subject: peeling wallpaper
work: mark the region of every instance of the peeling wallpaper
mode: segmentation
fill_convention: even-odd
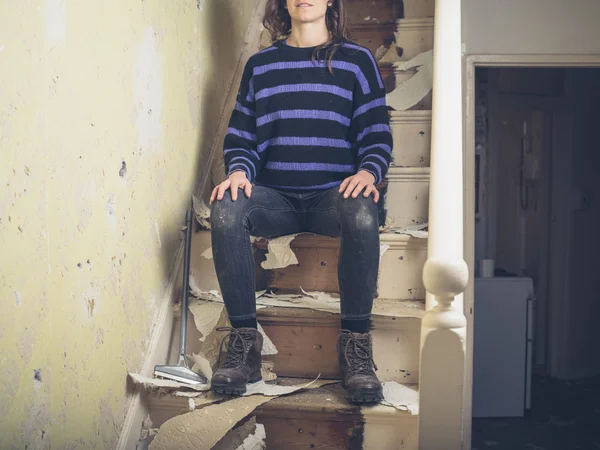
[[[179,243],[179,227],[191,194],[208,164],[207,157],[219,121],[222,104],[238,60],[255,1],[223,0],[180,0],[172,3],[155,0],[80,0],[25,0],[18,2],[0,1],[0,448],[115,448],[127,408],[126,373],[140,369]]]

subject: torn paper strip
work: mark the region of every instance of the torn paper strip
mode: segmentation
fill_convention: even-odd
[[[160,428],[150,447],[150,450],[170,450],[174,449],[183,450],[211,449],[240,421],[249,415],[259,406],[271,400],[272,397],[260,396],[250,396],[237,398],[223,403],[215,404],[206,407],[189,413],[177,416],[165,422]]]
[[[207,301],[194,301],[189,304],[188,309],[193,314],[195,325],[202,335],[199,341],[204,342],[206,338],[215,328],[222,314],[224,308],[223,304]]]
[[[387,406],[393,407],[399,410],[410,412],[413,415],[418,415],[419,410],[418,393],[415,389],[398,383],[394,381],[383,382],[383,394],[384,398],[381,404]]]
[[[209,207],[205,205],[203,201],[199,199],[195,196],[193,196],[192,199],[194,214],[196,219],[201,226],[206,229],[210,229],[211,227],[209,220],[210,218],[211,211]]]
[[[415,105],[425,97],[432,90],[433,80],[433,51],[431,50],[418,55],[408,62],[402,62],[394,63],[395,70],[406,70],[417,67],[417,73],[406,81],[396,87],[393,91],[386,95],[386,100],[387,104],[397,111],[405,111]]]
[[[421,224],[402,228],[397,228],[391,227],[388,231],[393,233],[398,234],[408,235],[415,238],[424,239],[428,239],[428,223]]]
[[[271,340],[267,335],[264,330],[262,326],[258,322],[258,330],[261,334],[263,338],[263,346],[261,354],[264,355],[274,355],[278,353],[277,349]]]
[[[266,255],[266,260],[261,263],[262,268],[267,269],[265,270],[284,268],[290,265],[297,265],[298,261],[296,256],[289,245],[295,238],[297,234],[292,235],[282,236],[268,241],[268,252]]]
[[[260,424],[256,424],[256,427],[254,433],[249,435],[240,446],[235,449],[237,450],[266,450],[266,431],[264,425]]]
[[[340,381],[334,380],[319,380],[318,378],[308,383],[299,385],[286,386],[273,384],[268,384],[263,380],[256,383],[247,384],[247,391],[242,395],[245,396],[258,395],[258,394],[271,397],[274,396],[278,396],[290,394],[305,389],[315,389],[330,384],[338,383]]]
[[[204,376],[209,380],[212,378],[212,369],[211,364],[207,357],[206,357],[202,351],[197,354],[193,354],[188,357],[194,362],[194,367],[193,365],[192,370]]]
[[[206,391],[211,387],[207,384],[197,384],[193,385],[165,379],[150,378],[134,373],[129,373],[129,375],[134,382],[135,383],[149,389],[181,390]]]
[[[395,63],[401,61],[399,54],[401,53],[399,48],[396,43],[392,43],[386,51],[381,57],[378,62],[381,63]]]
[[[252,417],[236,426],[225,435],[211,450],[232,450],[241,447],[247,438],[256,432],[256,428],[257,426],[255,417]]]
[[[202,254],[201,252],[201,256],[207,259],[211,259],[213,258],[212,247],[208,247]]]
[[[379,261],[381,264],[381,260],[386,251],[390,248],[390,245],[386,244],[380,244],[380,257]]]
[[[265,381],[272,381],[277,379],[277,375],[274,370],[274,363],[271,361],[262,361],[261,364],[261,371],[262,379]]]

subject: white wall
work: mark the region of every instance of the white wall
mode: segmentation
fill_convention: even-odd
[[[600,54],[600,0],[462,0],[462,38],[467,54]]]

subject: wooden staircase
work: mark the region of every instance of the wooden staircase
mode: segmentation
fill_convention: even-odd
[[[378,377],[385,382],[395,381],[415,389],[419,380],[421,323],[425,308],[425,290],[422,279],[422,270],[427,257],[427,239],[404,235],[401,229],[427,223],[428,217],[431,110],[422,109],[426,102],[415,109],[391,112],[390,124],[394,138],[393,161],[386,179],[384,203],[388,225],[381,233],[382,254],[373,317],[374,358],[378,368]],[[256,421],[266,427],[267,449],[418,449],[418,416],[389,406],[359,407],[348,404],[341,386],[334,384],[273,399],[255,410]],[[278,384],[317,378],[338,379],[339,373],[335,348],[340,321],[339,313],[296,307],[277,307],[259,308],[257,319],[279,352],[263,359],[273,362]],[[391,0],[379,2],[376,10],[369,9],[372,2],[350,0],[349,4],[355,38],[374,52],[396,35],[398,47],[404,48],[403,60],[433,48],[433,0],[404,0],[404,19],[397,16],[402,13],[401,2]],[[260,266],[268,250],[265,239],[254,243],[257,274],[257,290],[268,290],[276,293],[306,295],[300,290],[327,293],[333,296],[339,293],[337,270],[340,240],[302,233],[291,242],[291,248],[298,260],[298,264],[267,271]],[[199,288],[206,291],[219,289],[212,261],[206,252],[210,247],[210,231],[200,231],[193,236],[192,274]],[[188,411],[188,399],[168,396],[152,396],[148,400],[153,427],[157,427],[170,418]],[[188,353],[199,353],[202,347],[193,319],[189,319]],[[411,74],[398,74],[388,65],[381,70],[395,81],[410,78]],[[176,360],[179,326],[177,322],[173,328],[171,361]]]

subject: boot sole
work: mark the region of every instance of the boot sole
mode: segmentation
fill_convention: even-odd
[[[211,390],[218,394],[232,396],[240,396],[246,393],[246,384],[241,385],[221,384],[211,384]],[[259,374],[258,378],[251,379],[247,384],[252,384],[262,380],[262,376]]]
[[[383,395],[378,393],[369,394],[365,393],[356,393],[358,394],[350,395],[348,399],[350,404],[356,405],[369,404],[373,404],[380,403],[383,399]]]

